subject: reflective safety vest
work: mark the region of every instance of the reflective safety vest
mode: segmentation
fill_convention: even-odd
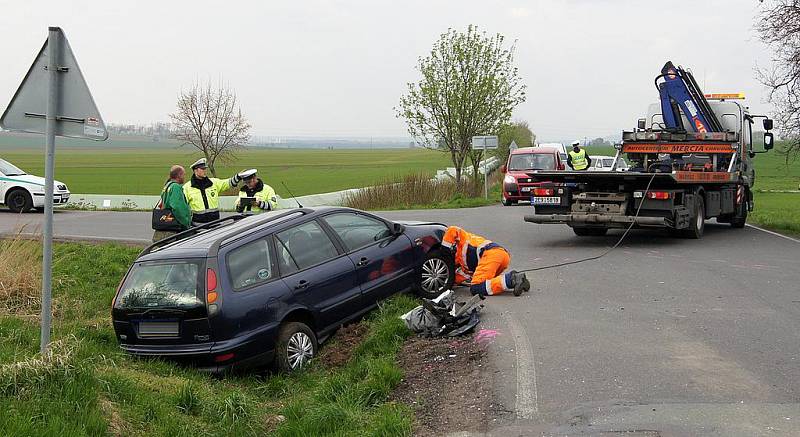
[[[208,182],[201,183],[204,185],[208,185],[203,188],[196,186],[197,182],[194,177],[190,181],[185,183],[183,188],[186,199],[193,213],[192,221],[199,223],[206,223],[220,218],[219,211],[219,198],[222,192],[226,191],[236,184],[230,179],[207,178]]]
[[[447,228],[442,240],[442,245],[447,248],[452,249],[455,245],[455,261],[457,265],[467,273],[471,275],[475,270],[481,257],[486,250],[503,247],[495,243],[478,235],[472,234],[456,226],[451,226]]]
[[[241,208],[239,203],[241,198],[254,197],[257,202],[262,202],[266,203],[267,211],[271,211],[276,210],[278,206],[277,201],[277,196],[274,189],[270,185],[263,184],[263,188],[259,191],[257,191],[250,196],[246,188],[242,188],[239,193],[239,198],[236,203],[237,210],[259,212],[263,210],[256,204]]]
[[[572,149],[569,153],[571,160],[572,167],[576,170],[583,170],[588,167],[588,163],[586,157],[586,150],[581,148],[579,152],[575,152]]]

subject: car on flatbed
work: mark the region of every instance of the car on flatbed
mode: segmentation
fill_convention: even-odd
[[[616,171],[627,171],[629,167],[626,161],[622,158],[615,159],[613,156],[591,155],[590,157],[592,165],[587,169],[590,171],[612,171],[612,167]],[[613,167],[616,159],[616,168]]]
[[[503,205],[508,206],[513,205],[521,201],[530,201],[534,189],[544,184],[542,181],[536,182],[530,177],[530,172],[543,171],[555,171],[564,170],[565,162],[561,157],[561,151],[558,147],[544,146],[521,148],[512,151],[506,163],[500,170],[505,173],[503,184],[502,199]]]
[[[412,290],[425,297],[433,297],[452,286],[455,272],[451,253],[441,247],[441,240],[446,227],[438,223],[394,222],[354,209],[325,207],[273,211],[254,216],[234,215],[201,226],[153,244],[139,255],[121,282],[112,305],[113,326],[120,348],[134,355],[163,357],[194,365],[204,370],[218,372],[262,366],[273,362],[280,370],[291,371],[300,368],[317,353],[318,344],[340,327],[373,309],[380,301],[397,293]]]
[[[29,174],[7,161],[0,158],[0,203],[5,204],[12,212],[26,212],[32,209],[43,210],[45,197],[45,178]],[[70,196],[70,192],[65,184],[54,180],[54,206],[61,206],[66,205]]]

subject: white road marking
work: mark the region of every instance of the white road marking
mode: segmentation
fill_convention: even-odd
[[[505,318],[515,345],[517,386],[516,403],[515,410],[518,418],[527,419],[534,418],[539,413],[538,400],[538,392],[535,363],[535,359],[529,342],[524,330],[509,312],[505,312]]]
[[[746,224],[746,226],[750,227],[769,234],[779,237],[783,238],[796,243],[800,243],[800,240],[791,237],[775,232],[759,227],[750,224]]]

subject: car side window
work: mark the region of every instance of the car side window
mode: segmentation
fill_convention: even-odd
[[[338,256],[338,252],[332,241],[316,221],[310,221],[283,231],[276,234],[276,244],[278,252],[278,261],[281,271],[284,275],[313,266]]]
[[[349,252],[369,245],[388,237],[392,235],[391,231],[385,222],[367,216],[351,213],[339,213],[326,216],[323,219],[336,233],[344,243]]]
[[[266,282],[274,277],[273,266],[273,257],[267,239],[260,239],[244,245],[231,251],[226,257],[231,280],[234,290],[240,290],[261,283]]]

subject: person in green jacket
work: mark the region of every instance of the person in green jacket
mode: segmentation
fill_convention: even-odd
[[[265,183],[256,175],[255,170],[251,170],[252,174],[243,177],[244,185],[240,190],[239,197],[236,202],[236,210],[241,213],[246,211],[257,213],[263,211],[272,211],[278,209],[277,196],[274,189]],[[242,198],[254,198],[255,200],[252,204],[246,205],[242,204]]]
[[[183,185],[185,181],[185,169],[179,165],[173,165],[170,170],[169,177],[162,190],[161,197],[161,201],[164,209],[171,209],[174,217],[180,224],[184,230],[188,229],[191,225],[192,213],[188,203],[184,194]],[[154,232],[153,241],[155,242],[173,235],[180,231],[157,231]]]

